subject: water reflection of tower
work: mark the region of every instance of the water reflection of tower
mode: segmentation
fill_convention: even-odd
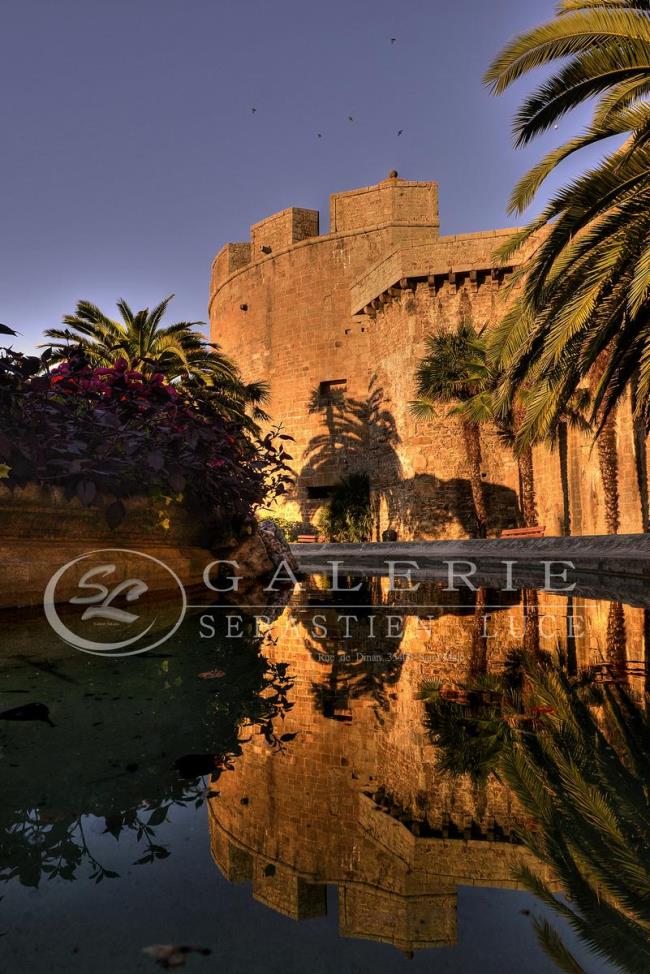
[[[527,854],[509,839],[520,818],[512,798],[495,782],[490,783],[480,809],[470,783],[453,784],[437,774],[435,753],[422,722],[423,710],[416,694],[422,681],[449,672],[468,673],[476,627],[474,607],[458,597],[456,606],[427,585],[407,615],[399,648],[406,658],[388,691],[380,722],[372,693],[349,693],[346,720],[331,720],[320,710],[312,688],[322,680],[323,665],[315,656],[303,624],[295,624],[301,598],[319,602],[313,591],[303,592],[274,627],[273,656],[290,661],[295,683],[291,701],[294,705],[281,729],[299,734],[282,753],[274,753],[258,738],[248,744],[233,773],[222,776],[219,795],[208,804],[213,856],[225,876],[233,881],[251,880],[254,897],[278,912],[297,919],[324,915],[327,884],[337,885],[340,934],[389,942],[406,951],[456,942],[456,898],[458,885],[512,886],[512,868]],[[417,628],[418,616],[437,600],[443,603],[433,622],[431,638],[426,643]],[[384,592],[382,606],[392,604]],[[455,660],[447,657],[452,644]]]

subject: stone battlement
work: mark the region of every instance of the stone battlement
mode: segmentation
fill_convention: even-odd
[[[318,210],[291,207],[265,218],[250,227],[250,242],[226,244],[213,261],[213,287],[217,289],[233,274],[251,264],[280,254],[305,241],[315,241],[351,233],[370,232],[378,228],[402,228],[407,239],[420,230],[425,230],[428,237],[439,234],[438,188],[435,182],[410,181],[391,176],[379,184],[334,194],[330,198],[330,232],[320,236],[319,227],[320,215]]]

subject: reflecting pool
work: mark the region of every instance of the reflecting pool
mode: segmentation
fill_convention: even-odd
[[[525,707],[525,690],[505,706],[494,687],[505,686],[517,658],[553,654],[566,678],[583,695],[622,686],[626,700],[640,701],[645,693],[647,608],[616,602],[541,592],[448,591],[434,581],[391,589],[384,577],[348,578],[342,591],[333,594],[326,578],[313,575],[271,609],[258,601],[245,610],[221,603],[196,609],[169,642],[147,654],[114,660],[84,655],[58,641],[39,614],[4,616],[0,660],[0,970],[15,972],[145,972],[178,965],[194,971],[344,971],[552,972],[562,969],[540,944],[536,927],[547,921],[586,972],[610,971],[562,916],[523,886],[522,873],[533,873],[552,895],[568,892],[555,861],[541,861],[530,848],[546,832],[501,774],[449,770],[453,735],[441,733],[441,710],[432,709],[432,694],[462,709],[460,748],[497,707],[496,727],[531,734],[554,707]],[[640,901],[646,902],[645,873],[637,878]],[[635,904],[624,901],[620,909],[632,915]],[[478,710],[471,700],[481,686]]]

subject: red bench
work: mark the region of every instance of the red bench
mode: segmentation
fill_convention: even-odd
[[[543,538],[545,535],[545,526],[531,526],[527,527],[503,530],[500,536],[502,538]]]
[[[320,536],[316,535],[299,535],[297,538],[297,543],[317,543],[321,541]]]

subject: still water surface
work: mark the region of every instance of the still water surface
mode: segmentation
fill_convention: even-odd
[[[419,694],[424,684],[456,685],[473,673],[500,673],[512,652],[527,644],[560,652],[572,673],[615,674],[637,693],[644,691],[645,610],[613,603],[522,593],[447,593],[431,582],[414,592],[389,592],[384,579],[350,580],[351,591],[333,596],[320,576],[304,581],[255,633],[252,608],[239,626],[232,623],[233,610],[221,605],[190,616],[171,642],[148,654],[115,660],[84,656],[59,643],[38,617],[4,619],[0,672],[0,712],[40,702],[45,708],[26,711],[27,720],[0,720],[0,972],[151,972],[161,968],[143,949],[156,944],[190,945],[202,950],[175,957],[195,972],[422,971],[544,974],[560,969],[539,947],[533,917],[549,918],[588,972],[615,970],[588,953],[571,929],[513,878],[531,854],[516,838],[527,819],[510,790],[492,776],[482,783],[442,773]]]

